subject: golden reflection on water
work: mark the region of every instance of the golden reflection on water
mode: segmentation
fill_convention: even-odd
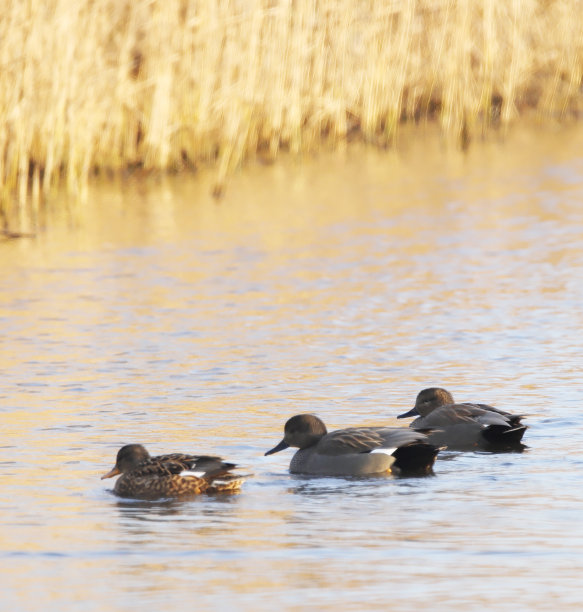
[[[0,243],[2,350],[2,475],[1,552],[12,590],[3,597],[17,609],[57,609],[86,602],[89,609],[190,608],[194,592],[201,609],[333,609],[387,608],[387,592],[399,610],[431,604],[466,610],[470,601],[492,610],[509,602],[533,610],[544,600],[563,607],[582,603],[573,561],[583,543],[583,534],[576,528],[580,506],[580,331],[582,327],[583,171],[580,129],[558,131],[516,131],[503,142],[477,143],[466,155],[444,149],[438,138],[403,135],[396,152],[381,152],[355,145],[343,151],[249,167],[234,178],[223,201],[210,198],[212,176],[131,179],[125,184],[96,186],[87,204],[48,210],[37,239]],[[280,440],[285,419],[297,412],[317,411],[331,428],[359,424],[405,425],[394,417],[411,406],[419,389],[443,383],[459,398],[484,401],[529,414],[528,450],[521,455],[444,455],[436,465],[436,477],[423,479],[304,479],[286,474],[291,452],[264,458],[262,453]],[[118,448],[129,441],[141,441],[153,452],[185,451],[221,453],[254,474],[239,495],[156,504],[117,500],[98,477],[112,465]],[[493,574],[507,595],[501,603],[487,583]]]

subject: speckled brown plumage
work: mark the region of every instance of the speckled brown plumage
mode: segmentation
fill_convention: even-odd
[[[218,456],[201,456],[176,453],[151,457],[143,446],[138,444],[131,444],[121,448],[117,455],[116,463],[113,469],[101,478],[107,478],[120,474],[113,491],[119,496],[147,499],[156,499],[170,497],[181,497],[209,493],[230,492],[238,490],[245,479],[229,472],[235,468],[235,464],[225,462]],[[200,477],[189,473],[189,471],[204,472]]]

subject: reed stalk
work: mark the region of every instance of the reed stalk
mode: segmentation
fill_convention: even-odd
[[[370,142],[389,145],[403,121],[439,120],[445,134],[462,145],[494,124],[506,126],[530,110],[545,118],[580,117],[583,106],[583,0],[241,0],[3,0],[0,17],[0,198],[38,198],[59,186],[80,194],[93,173],[138,168],[175,171],[211,163],[217,167],[216,192],[220,193],[228,174],[244,160],[258,154],[273,161],[281,149],[298,152],[316,148],[323,140],[335,144],[357,133]]]

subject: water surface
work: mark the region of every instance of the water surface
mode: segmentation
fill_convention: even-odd
[[[218,203],[209,196],[212,176],[131,179],[123,184],[95,185],[85,206],[49,208],[36,239],[0,242],[1,415],[2,431],[0,524],[3,608],[23,610],[146,610],[171,609],[232,610],[499,609],[534,610],[579,609],[583,606],[581,509],[583,501],[581,334],[583,327],[583,134],[572,130],[516,132],[504,142],[477,143],[466,155],[447,151],[435,137],[403,139],[397,151],[382,152],[353,145],[345,151],[249,167],[233,178],[225,198]],[[287,474],[290,450],[264,459],[263,453],[280,440],[285,419],[298,412],[317,412],[331,428],[361,424],[407,425],[394,417],[410,408],[418,391],[429,385],[447,386],[459,400],[478,400],[529,415],[523,454],[441,453],[432,478],[306,478]],[[138,440],[154,452],[184,451],[220,453],[254,473],[240,494],[153,503],[118,500],[100,475],[111,468],[120,445]]]

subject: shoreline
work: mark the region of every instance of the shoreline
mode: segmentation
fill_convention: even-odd
[[[582,4],[577,0],[500,3],[484,0],[469,4],[444,0],[406,0],[398,4],[378,2],[348,4],[335,0],[317,3],[258,0],[254,3],[167,4],[147,1],[83,0],[72,8],[63,3],[31,0],[25,8],[16,0],[7,0],[0,23],[4,88],[0,88],[0,208],[30,200],[39,202],[59,188],[82,197],[92,176],[136,172],[172,173],[212,166],[217,174],[213,191],[220,196],[231,173],[252,158],[272,164],[282,152],[307,153],[360,140],[382,148],[394,146],[402,131],[411,124],[435,123],[451,146],[467,149],[484,135],[503,131],[533,114],[541,124],[577,120],[583,115],[583,22],[575,17]]]

